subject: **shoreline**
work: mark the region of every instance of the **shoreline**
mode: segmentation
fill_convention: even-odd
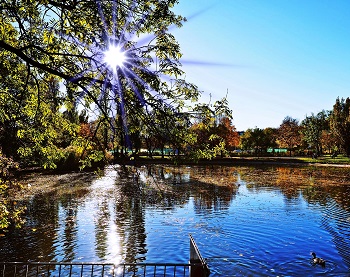
[[[197,161],[189,161],[183,160],[178,164],[177,164],[172,160],[168,158],[146,158],[140,157],[133,161],[124,161],[124,165],[132,165],[139,166],[153,164],[157,164],[182,165],[215,165],[236,166],[245,165],[270,165],[293,166],[306,166],[329,167],[341,167],[350,168],[350,164],[340,163],[323,163],[318,161],[312,162],[303,161],[298,157],[238,157],[216,158],[210,160],[204,159]]]
[[[215,158],[210,160],[206,159],[202,159],[197,161],[181,160],[177,163],[173,160],[169,158],[163,158],[157,157],[153,158],[145,157],[139,157],[135,160],[116,160],[112,163],[103,165],[104,167],[109,165],[132,166],[139,167],[145,165],[158,165],[181,166],[194,166],[198,165],[202,166],[209,165],[238,166],[272,165],[289,166],[301,166],[305,167],[309,166],[322,167],[339,167],[350,168],[350,164],[342,163],[324,163],[317,161],[313,162],[309,162],[301,160],[300,157],[235,157]],[[44,169],[39,167],[20,168],[14,175],[15,178],[28,175],[28,174],[39,173],[44,175],[48,174],[49,175],[53,174],[62,175],[73,172],[78,173],[93,173],[101,169],[100,167],[88,168],[82,170],[74,169],[70,170],[50,169]]]

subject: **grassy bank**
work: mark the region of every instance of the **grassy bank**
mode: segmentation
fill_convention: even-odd
[[[350,158],[345,156],[338,156],[333,158],[333,157],[329,155],[326,155],[313,159],[309,157],[303,157],[297,158],[304,162],[309,163],[316,163],[333,164],[350,165]]]
[[[197,161],[191,161],[184,159],[180,159],[177,164],[189,165],[193,165],[197,164],[202,165],[211,164],[236,165],[261,164],[274,164],[289,165],[287,164],[296,165],[303,165],[344,166],[344,167],[349,166],[350,168],[350,158],[342,156],[335,157],[333,158],[329,155],[325,155],[317,158],[305,157],[270,157],[248,156],[244,156],[226,157],[222,158],[218,157],[210,160],[205,159]],[[156,156],[152,158],[144,156],[138,158],[135,160],[127,162],[134,165],[151,164],[174,164],[174,160],[167,156],[163,158]]]

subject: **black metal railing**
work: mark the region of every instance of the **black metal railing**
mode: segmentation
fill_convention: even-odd
[[[202,266],[199,264],[161,263],[124,263],[120,264],[102,263],[89,263],[37,262],[0,262],[0,276],[7,277],[28,277],[45,276],[68,277],[98,276],[105,277],[116,277],[143,276],[147,277],[156,276],[165,276],[184,277],[191,276],[191,268],[197,268]]]
[[[123,263],[119,264],[107,263],[89,263],[79,262],[81,263],[67,262],[0,262],[0,276],[5,277],[63,277],[143,277],[156,277],[160,276],[167,277],[205,277],[209,276],[209,269],[205,261],[202,257],[196,244],[192,236],[190,234],[190,259],[189,263]]]
[[[190,258],[189,262],[193,265],[190,269],[190,277],[206,277],[210,275],[210,271],[208,266],[204,258],[203,258],[195,241],[191,234],[189,234],[190,240]]]

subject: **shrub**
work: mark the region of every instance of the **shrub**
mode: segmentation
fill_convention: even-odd
[[[0,229],[4,230],[8,228],[12,225],[16,227],[21,227],[24,222],[21,215],[25,212],[25,207],[21,207],[14,199],[15,194],[23,188],[21,184],[15,180],[13,172],[18,169],[18,164],[11,159],[7,157],[0,151]]]

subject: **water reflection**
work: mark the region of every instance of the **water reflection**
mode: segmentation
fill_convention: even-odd
[[[145,259],[146,248],[145,237],[146,239],[144,216],[145,209],[144,208],[144,203],[142,200],[142,189],[141,191],[139,182],[129,183],[131,182],[121,183],[117,182],[119,192],[116,195],[115,204],[114,208],[116,216],[116,224],[120,231],[120,235],[122,239],[122,248],[125,249],[124,260],[126,262],[140,262]]]
[[[331,234],[333,243],[334,243],[339,253],[342,257],[343,261],[350,267],[350,251],[349,253],[350,245],[350,227],[349,229],[350,221],[350,217],[349,213],[344,211],[340,205],[333,199],[329,199],[327,203],[324,215],[322,219],[322,226]]]
[[[108,227],[110,220],[111,216],[107,199],[103,199],[102,203],[99,203],[97,207],[96,217],[95,222],[95,243],[96,255],[102,260],[103,260],[107,253],[108,245]]]
[[[241,275],[267,276],[294,275],[296,271],[315,276],[326,272],[333,275],[348,271],[350,264],[350,179],[348,170],[327,168],[323,169],[295,167],[249,167],[203,166],[182,167],[157,165],[138,167],[115,167],[107,168],[103,177],[86,180],[78,186],[68,179],[67,183],[61,183],[57,190],[34,197],[28,201],[27,223],[23,229],[13,230],[0,240],[0,260],[69,261],[148,262],[186,262],[188,258],[188,233],[194,233],[201,250],[213,267],[213,276],[235,276],[227,272],[234,269]],[[322,271],[309,265],[310,251],[314,251],[329,261],[330,266]]]

